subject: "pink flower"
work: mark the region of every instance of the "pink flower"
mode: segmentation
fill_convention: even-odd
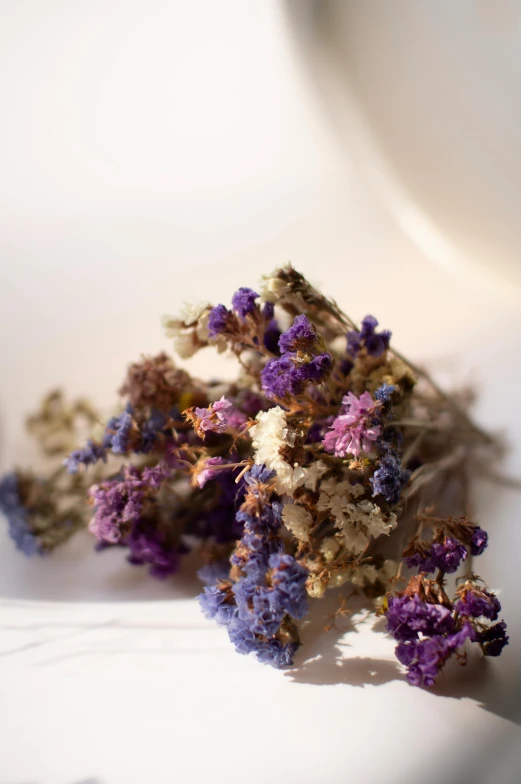
[[[221,457],[214,457],[208,459],[204,462],[204,466],[200,472],[196,474],[196,480],[199,487],[202,488],[204,487],[208,480],[214,478],[215,474],[212,467],[215,466],[226,464],[226,461]]]
[[[338,457],[345,457],[348,453],[357,456],[362,452],[371,452],[373,443],[378,437],[381,429],[379,425],[371,425],[376,409],[379,405],[378,401],[374,401],[370,394],[366,391],[358,399],[351,391],[343,398],[341,413],[334,421],[324,439],[323,444],[326,451],[334,454]]]
[[[197,425],[199,430],[203,431],[224,432],[228,426],[228,415],[233,407],[231,402],[223,396],[220,400],[215,402],[207,408],[195,407],[195,415],[198,420]]]

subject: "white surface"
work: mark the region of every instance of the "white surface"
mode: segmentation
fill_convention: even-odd
[[[322,115],[285,25],[285,14],[276,2],[23,3],[0,5],[0,89],[5,116],[0,131],[1,278],[0,329],[2,467],[34,459],[20,420],[50,386],[62,382],[72,394],[85,393],[109,407],[127,361],[168,346],[159,327],[159,314],[177,309],[182,298],[228,301],[236,285],[254,285],[261,273],[289,258],[357,317],[373,311],[407,354],[426,359],[448,379],[476,377],[480,385],[479,419],[489,427],[507,430],[514,447],[508,462],[509,473],[521,475],[520,428],[518,415],[520,302],[517,293],[433,266],[402,231],[362,177]],[[130,784],[208,781],[225,784],[281,779],[288,783],[473,782],[513,783],[519,769],[519,615],[516,584],[520,551],[519,494],[481,484],[476,493],[477,512],[492,541],[479,567],[493,587],[503,587],[502,600],[514,639],[501,659],[445,675],[435,694],[408,687],[393,660],[391,640],[364,622],[341,637],[319,633],[330,607],[316,603],[311,626],[303,629],[304,655],[316,658],[297,674],[276,672],[232,652],[224,631],[203,620],[194,601],[195,583],[187,577],[163,585],[125,563],[121,553],[92,554],[87,538],[79,538],[48,560],[27,561],[12,549],[3,530],[0,536],[0,784]],[[221,367],[211,354],[203,354],[191,366],[205,375]]]

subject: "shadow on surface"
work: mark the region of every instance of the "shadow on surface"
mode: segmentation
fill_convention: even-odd
[[[308,621],[302,628],[302,650],[306,658],[296,656],[296,667],[285,674],[292,682],[316,685],[348,684],[355,687],[375,686],[396,681],[407,683],[404,669],[396,662],[383,658],[360,656],[346,656],[346,648],[350,635],[356,634],[358,624],[364,621],[364,611],[370,611],[370,605],[358,597],[353,597],[347,605],[352,614],[340,618],[328,632],[323,628],[331,621],[331,617],[339,605],[339,592],[332,592],[331,596],[313,604]],[[521,726],[521,685],[516,664],[518,656],[511,643],[503,661],[486,659],[474,645],[469,651],[467,664],[463,667],[453,660],[448,663],[442,672],[434,688],[423,690],[434,698],[467,699],[476,702],[482,709]],[[371,634],[386,634],[386,621],[382,618],[376,620],[371,627]]]

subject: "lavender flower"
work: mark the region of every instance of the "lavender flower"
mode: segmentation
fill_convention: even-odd
[[[358,398],[350,391],[343,399],[341,412],[334,421],[329,432],[325,436],[323,444],[326,451],[334,454],[338,457],[344,457],[348,454],[358,456],[361,451],[370,452],[374,443],[380,434],[380,426],[372,426],[371,422],[376,406],[375,402],[369,393],[365,392]]]
[[[243,319],[248,315],[254,313],[256,309],[255,300],[260,296],[250,288],[245,287],[241,287],[234,293],[232,300],[232,306],[234,311],[238,314],[241,319]]]
[[[308,575],[308,570],[296,561],[293,556],[285,554],[272,554],[269,559],[269,566],[271,570],[271,604],[281,608],[286,613],[297,619],[303,619],[308,611],[307,597],[305,586]]]

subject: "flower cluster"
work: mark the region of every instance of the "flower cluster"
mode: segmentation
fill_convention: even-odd
[[[451,602],[440,583],[412,577],[404,592],[388,597],[386,613],[387,626],[390,633],[398,643],[396,650],[397,659],[407,668],[407,678],[412,685],[432,686],[446,662],[453,655],[463,659],[462,648],[467,640],[479,644],[484,654],[488,656],[497,656],[508,642],[505,623],[501,622],[491,625],[486,621],[495,621],[501,609],[499,599],[485,588],[480,588],[472,577],[459,588],[455,599]]]
[[[497,656],[508,641],[498,599],[472,572],[457,578],[459,586],[452,600],[447,595],[446,575],[463,572],[487,545],[487,533],[465,517],[453,498],[463,498],[475,465],[483,465],[483,451],[495,442],[472,422],[455,397],[440,392],[424,371],[418,371],[391,348],[389,330],[379,331],[377,319],[367,315],[359,326],[293,268],[285,267],[264,278],[260,288],[238,287],[228,303],[185,305],[180,315],[163,319],[166,332],[182,360],[210,347],[237,360],[241,368],[234,381],[195,379],[164,352],[132,362],[120,387],[121,403],[105,420],[84,400],[69,404],[60,392],[50,393],[27,423],[48,457],[59,462],[45,478],[18,471],[0,480],[0,507],[15,545],[27,555],[48,553],[81,527],[91,531],[97,549],[124,547],[129,563],[147,568],[152,576],[164,580],[177,571],[184,554],[191,552],[203,584],[200,604],[205,615],[225,628],[235,649],[277,667],[291,666],[300,645],[299,624],[306,616],[310,602],[345,584],[385,613],[389,632],[397,642],[396,654],[413,684],[430,686],[449,657],[462,659],[465,643],[474,643],[488,656]],[[434,505],[451,505],[453,516],[435,517]]]

